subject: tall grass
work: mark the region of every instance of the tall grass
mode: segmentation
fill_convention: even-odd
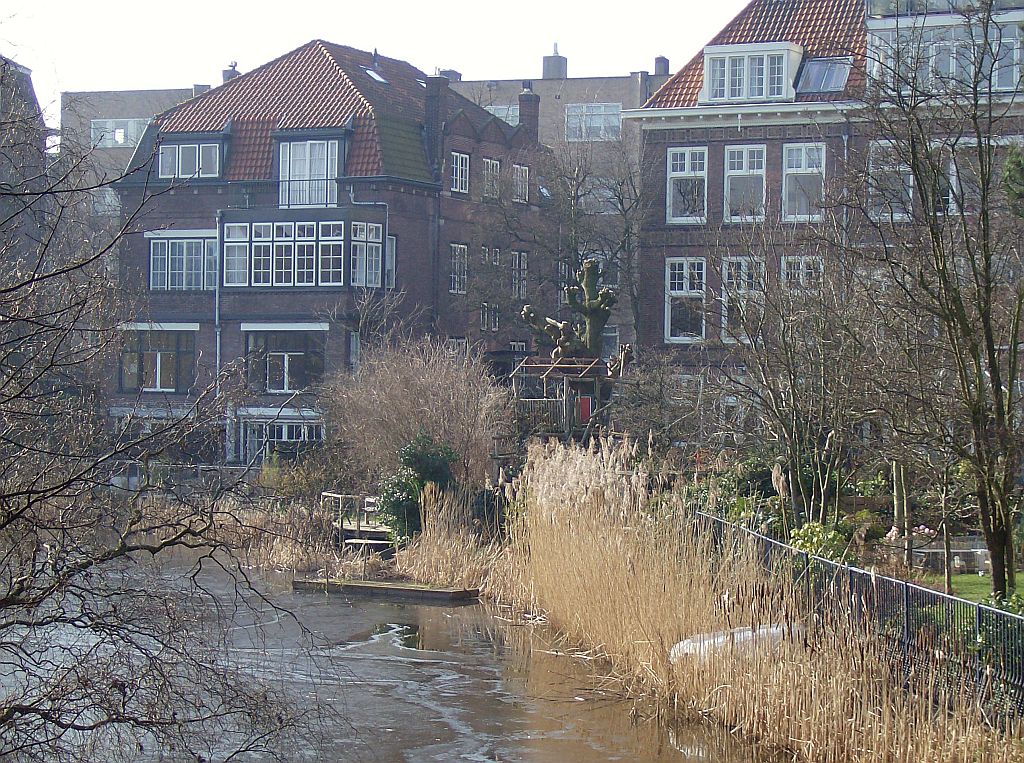
[[[658,494],[647,475],[637,471],[631,450],[605,443],[600,448],[534,447],[519,485],[508,558],[495,554],[487,590],[526,609],[543,612],[551,625],[580,647],[600,652],[633,688],[656,695],[668,707],[682,714],[710,717],[770,747],[791,751],[796,758],[817,763],[936,761],[1024,761],[1019,726],[1002,735],[991,729],[978,709],[935,686],[919,685],[916,693],[905,691],[890,665],[882,642],[852,630],[844,619],[833,623],[819,614],[809,618],[789,569],[766,572],[743,537],[722,538],[721,551],[705,533],[696,532],[677,497]],[[781,640],[760,639],[754,647],[722,649],[704,657],[669,661],[670,648],[682,639],[742,626],[784,624],[792,627]]]

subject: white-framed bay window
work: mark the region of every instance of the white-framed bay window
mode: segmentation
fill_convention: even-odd
[[[720,46],[706,46],[705,51],[705,86],[700,97],[701,102],[777,100],[791,100],[793,96],[793,76],[800,61],[800,48],[786,43],[760,43]]]
[[[339,140],[307,140],[303,141],[281,141],[279,148],[279,203],[280,207],[337,206],[337,187]]]
[[[727,146],[725,150],[724,196],[725,200],[724,214],[726,222],[742,222],[763,221],[765,212],[766,179],[765,164],[766,150],[764,144],[754,146]]]
[[[786,144],[783,148],[783,218],[788,221],[820,221],[824,190],[825,164],[825,143],[807,143],[805,144]]]
[[[158,177],[165,179],[216,178],[220,173],[220,145],[216,143],[187,143],[177,144],[165,143],[160,146],[158,156]]]
[[[245,223],[226,223],[223,228],[224,263],[223,286],[248,286],[249,238],[249,225]]]
[[[667,223],[702,224],[706,221],[707,197],[707,147],[702,147],[668,148],[667,161]]]
[[[664,338],[666,343],[692,343],[702,341],[705,336],[705,309],[706,259],[702,257],[672,257],[666,259],[665,280],[665,324]]]
[[[218,255],[216,239],[211,237],[193,238],[171,238],[162,236],[150,239],[150,289],[154,291],[171,290],[211,290],[216,288],[218,273]]]
[[[342,221],[319,222],[319,284],[323,286],[339,286],[344,285],[345,239],[344,230],[345,226]]]

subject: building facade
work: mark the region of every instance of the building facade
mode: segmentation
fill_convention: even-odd
[[[122,256],[121,277],[140,297],[136,311],[125,319],[126,343],[111,390],[111,414],[139,418],[185,413],[207,389],[235,389],[216,451],[227,461],[250,462],[271,448],[282,450],[322,438],[323,425],[311,391],[326,374],[357,367],[365,333],[400,323],[407,330],[444,336],[454,348],[471,344],[491,352],[526,351],[531,337],[513,314],[528,297],[542,265],[486,225],[492,211],[506,204],[526,223],[539,212],[536,181],[530,170],[542,148],[537,142],[537,94],[520,93],[521,124],[514,128],[451,90],[445,77],[429,77],[406,62],[316,40],[156,116],[138,141],[128,176],[117,184],[122,209],[140,210]],[[472,288],[486,264],[492,275],[487,280],[503,301]]]
[[[520,119],[517,96],[525,78],[532,90],[540,96],[539,141],[552,148],[552,161],[541,171],[550,186],[560,181],[571,186],[575,178],[585,177],[581,187],[566,190],[586,200],[582,223],[577,223],[580,252],[563,252],[563,270],[555,285],[558,290],[569,284],[580,260],[601,259],[607,264],[603,281],[617,291],[619,301],[605,330],[605,355],[617,352],[620,343],[636,342],[636,317],[633,302],[638,290],[637,252],[633,235],[642,200],[632,197],[631,180],[640,174],[640,145],[637,125],[621,121],[622,112],[642,106],[669,77],[669,59],[660,56],[654,59],[654,73],[639,71],[620,76],[570,77],[568,59],[555,50],[553,55],[543,57],[540,79],[530,77],[508,80],[464,80],[459,72],[449,71],[452,89],[513,125]],[[563,299],[556,312],[560,319],[571,318],[569,310]]]

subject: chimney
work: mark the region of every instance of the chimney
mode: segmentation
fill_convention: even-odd
[[[462,81],[462,74],[454,69],[443,69],[438,71],[438,75],[447,78],[451,82],[458,82]]]
[[[192,89],[192,93],[193,97],[195,97],[210,90],[212,86],[203,84],[193,84]]]
[[[237,70],[237,62],[233,61],[229,64],[229,69],[222,70],[223,83],[226,83],[230,80],[238,76],[240,74]]]
[[[542,78],[546,80],[551,79],[555,80],[562,79],[567,79],[567,59],[558,54],[557,42],[554,46],[554,55],[543,57]]]
[[[655,67],[654,72],[655,76],[665,76],[669,75],[669,58],[662,56],[655,57]]]
[[[540,96],[532,92],[532,81],[523,81],[523,91],[518,95],[519,107],[519,128],[525,131],[527,138],[534,143],[539,142],[539,108]]]
[[[443,76],[432,76],[426,78],[425,111],[425,122],[424,127],[426,135],[428,161],[433,170],[435,178],[440,180],[443,163],[443,126],[446,118],[449,89],[449,80]]]

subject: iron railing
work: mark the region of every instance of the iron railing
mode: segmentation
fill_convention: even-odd
[[[941,689],[947,699],[967,690],[973,693],[972,699],[990,711],[993,717],[1007,719],[1024,717],[1024,617],[851,566],[812,555],[750,529],[703,512],[696,512],[696,530],[707,533],[720,551],[727,537],[749,539],[758,560],[769,570],[791,569],[805,608],[816,622],[880,637],[895,672],[909,689]]]

